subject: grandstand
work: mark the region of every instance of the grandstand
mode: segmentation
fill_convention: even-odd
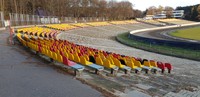
[[[60,30],[64,31],[73,29],[78,28],[74,26],[69,24],[48,24],[50,25],[46,25],[46,27],[58,30]]]
[[[164,22],[172,24],[179,24],[177,25],[182,24],[186,24],[193,23],[195,22],[191,21],[181,19],[177,19],[171,18],[173,19],[158,19],[158,21]]]
[[[103,70],[103,68],[107,68],[111,70],[111,74],[113,74],[113,72],[118,70],[118,68],[122,70],[127,74],[131,69],[136,71],[136,73],[142,70],[143,68],[147,74],[152,68],[155,72],[160,70],[164,71],[164,68],[160,68],[164,66],[157,65],[157,61],[151,61],[138,59],[134,57],[127,56],[123,56],[119,54],[108,52],[86,47],[85,46],[77,45],[67,41],[68,40],[56,40],[56,35],[60,32],[56,32],[53,34],[48,34],[47,36],[47,33],[54,32],[48,28],[32,27],[34,28],[25,28],[17,30],[17,36],[19,40],[24,46],[28,47],[37,52],[45,55],[54,60],[69,66],[72,66],[71,62],[74,65],[78,65],[79,68],[83,65],[83,66],[87,66],[94,69],[96,73]],[[45,37],[44,36],[50,37],[53,39],[44,39]],[[33,31],[35,31],[39,33],[40,34],[33,34],[32,35]],[[47,28],[49,30],[45,32],[44,32]],[[70,62],[69,62],[65,60],[70,60]],[[171,67],[167,69],[171,70]],[[78,68],[73,67],[76,69]],[[28,32],[30,33],[25,33]],[[80,65],[77,64],[82,64]]]
[[[83,27],[91,27],[85,23],[73,23],[75,24],[70,24],[77,27],[85,28]]]
[[[109,89],[107,88],[122,89],[117,86],[113,86],[107,83],[112,83],[116,82],[118,85],[124,84],[130,87],[130,85],[137,81],[138,84],[142,84],[144,82],[153,87],[156,87],[152,89],[158,89],[158,87],[165,86],[164,83],[170,84],[172,88],[165,90],[166,93],[172,91],[176,87],[172,85],[170,83],[174,84],[175,82],[168,80],[176,77],[171,77],[171,74],[162,74],[166,72],[170,73],[173,68],[175,62],[173,60],[173,66],[166,61],[171,62],[168,58],[160,57],[162,55],[144,53],[140,53],[142,52],[137,50],[132,50],[133,48],[128,47],[116,42],[113,37],[120,33],[138,29],[150,28],[157,27],[154,25],[149,25],[149,23],[156,23],[157,21],[153,20],[148,23],[140,23],[137,21],[131,20],[119,21],[121,22],[115,21],[107,22],[103,25],[105,23],[98,22],[86,23],[54,24],[49,25],[51,26],[44,26],[40,27],[38,26],[26,28],[21,28],[16,30],[16,34],[20,42],[27,48],[31,49],[31,51],[51,62],[64,68],[70,71],[75,71],[75,74],[82,80],[86,80],[87,82],[96,83],[93,85],[98,86],[100,85],[104,87],[102,88]],[[62,28],[58,25],[64,25],[70,28],[66,29]],[[156,83],[160,85],[157,86],[151,83]],[[104,82],[105,80],[105,83],[99,83],[100,80]],[[168,81],[163,80],[165,76]],[[160,94],[156,92],[152,92],[158,95]],[[150,80],[154,80],[154,82],[150,82]],[[175,19],[170,21],[176,21]],[[98,73],[100,75],[94,75]],[[174,71],[172,73],[174,76]],[[139,57],[143,57],[143,59]],[[164,20],[167,21],[171,20]],[[163,96],[163,94],[160,95]]]
[[[132,22],[122,21],[112,21],[109,23],[117,25],[122,24],[120,25],[127,24],[131,23]]]
[[[200,48],[200,42],[198,34],[200,27],[193,28],[200,25],[199,21],[200,5],[181,7],[173,8],[169,1],[165,7],[161,5],[155,6],[157,4],[166,2],[161,1],[157,2],[152,1],[149,7],[144,4],[149,2],[144,2],[139,5],[131,3],[135,0],[42,0],[7,0],[1,0],[0,21],[0,53],[1,64],[0,65],[0,97],[66,97],[200,97]],[[191,36],[195,40],[189,40]],[[138,9],[132,6],[137,5]],[[140,10],[141,6],[145,11]]]
[[[153,19],[137,19],[138,21],[149,24],[158,25],[158,26],[161,25],[166,25],[166,24]]]
[[[104,26],[111,25],[107,22],[89,22],[91,23],[86,23],[87,25],[94,26]]]

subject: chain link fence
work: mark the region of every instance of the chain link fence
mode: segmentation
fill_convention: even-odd
[[[80,18],[72,17],[65,17],[49,16],[43,16],[35,15],[23,14],[13,13],[9,13],[9,17],[10,21],[9,19],[10,22],[9,22],[11,26],[17,26],[30,25],[34,25],[49,24],[66,23],[79,23],[90,22],[107,21],[108,19],[104,17],[78,17]],[[4,13],[0,11],[0,27],[5,27],[5,21],[8,21],[4,19]]]
[[[106,21],[107,19],[103,17],[82,17],[78,18],[72,17],[65,17],[49,16],[43,16],[33,15],[23,14],[11,13],[9,14],[11,26],[15,26],[30,25],[48,24],[66,23],[72,23],[85,22],[100,21]]]

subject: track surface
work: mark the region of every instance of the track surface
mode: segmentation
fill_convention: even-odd
[[[200,42],[200,41],[187,39],[175,37],[169,35],[169,33],[177,30],[191,28],[189,27],[184,27],[182,28],[170,29],[155,31],[150,31],[135,33],[134,35],[140,36],[144,37],[157,39],[175,41],[191,42]],[[198,24],[197,26],[199,26]]]

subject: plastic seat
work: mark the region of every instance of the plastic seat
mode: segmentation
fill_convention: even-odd
[[[57,58],[57,53],[53,52],[52,53],[52,59],[57,60],[58,56]],[[51,52],[51,51],[50,50],[50,52]]]
[[[152,60],[150,60],[150,62],[151,66],[156,67],[158,67],[157,64],[158,63]]]
[[[69,54],[69,60],[72,60],[73,62],[74,58],[73,54],[69,53],[68,56]]]
[[[96,64],[101,65],[103,66],[103,62],[101,58],[99,57],[97,57],[95,58]]]
[[[134,62],[130,61],[126,63],[127,66],[133,69],[140,68],[138,66],[134,65]]]
[[[103,67],[104,66],[108,68],[112,68],[117,67],[115,65],[111,64],[110,60],[106,59],[105,59],[103,63]]]
[[[63,59],[61,55],[59,54],[57,54],[57,61],[61,63],[63,63]]]
[[[162,73],[164,73],[166,67],[165,66],[163,63],[158,61],[157,64],[158,68],[160,68]]]
[[[81,56],[80,59],[80,63],[84,65],[90,65],[94,63],[87,61],[85,57]]]
[[[172,67],[173,66],[169,63],[165,63],[165,67],[168,69],[168,73],[171,73]]]
[[[153,67],[151,66],[150,62],[145,60],[144,62],[143,60],[143,65],[148,67],[151,68]]]
[[[120,68],[123,69],[124,68],[124,64],[123,66],[118,59],[115,59],[113,60],[115,65]]]
[[[78,63],[80,63],[80,59],[78,55],[76,54],[74,54],[74,61]]]

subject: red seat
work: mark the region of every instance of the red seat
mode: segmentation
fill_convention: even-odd
[[[62,56],[63,58],[63,64],[64,64],[68,66],[72,66],[76,64],[76,63],[73,62],[68,60],[68,58],[64,56]]]
[[[160,72],[164,73],[165,69],[165,65],[161,62],[158,61],[157,63],[158,69],[159,67],[162,71]]]
[[[168,69],[168,73],[171,73],[172,67],[173,66],[169,63],[165,63],[165,67]]]

